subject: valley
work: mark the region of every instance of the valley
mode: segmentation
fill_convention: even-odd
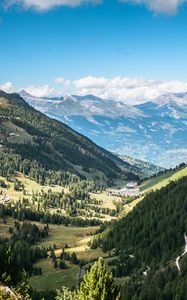
[[[94,223],[87,223],[81,222],[81,228],[79,225],[78,217],[85,218],[79,210],[75,216],[71,216],[71,219],[77,219],[76,224],[70,220],[68,225],[58,224],[54,221],[49,221],[48,226],[48,235],[35,244],[38,247],[47,249],[48,253],[48,257],[40,259],[33,265],[34,270],[42,270],[39,276],[38,271],[34,271],[29,280],[31,287],[41,293],[47,290],[54,291],[63,285],[72,288],[77,288],[82,276],[90,265],[100,257],[104,257],[108,269],[112,269],[111,265],[113,260],[118,257],[110,251],[107,253],[100,248],[96,248],[91,246],[94,235],[100,230],[101,223],[103,223],[105,229],[105,222],[111,221],[117,218],[123,218],[123,216],[129,214],[138,203],[142,201],[147,194],[149,195],[151,191],[158,190],[166,186],[171,182],[178,180],[187,175],[187,166],[182,166],[175,170],[168,171],[160,175],[144,181],[140,185],[142,196],[136,199],[113,196],[108,196],[108,191],[93,192],[89,192],[90,199],[97,201],[96,207],[102,207],[109,211],[121,207],[120,214],[113,216],[108,215],[101,212],[95,218],[87,216],[85,220],[95,220]],[[20,173],[8,180],[4,177],[0,178],[1,185],[0,194],[8,196],[9,201],[0,200],[1,214],[2,220],[0,226],[0,236],[3,238],[10,238],[9,228],[14,226],[15,218],[14,219],[9,215],[3,218],[2,208],[4,205],[8,207],[15,206],[18,202],[21,209],[22,205],[26,209],[30,208],[34,211],[36,209],[33,203],[33,196],[38,205],[37,199],[38,195],[42,200],[42,194],[45,193],[49,196],[54,192],[56,196],[63,191],[67,196],[71,189],[70,186],[63,187],[56,185],[48,186],[39,184]],[[58,209],[49,205],[39,204],[46,213],[63,215],[69,218],[70,216],[69,211]],[[71,262],[68,257],[63,260],[65,265],[62,269],[58,267],[62,253],[71,255],[75,252],[78,263]],[[28,216],[29,220],[41,228],[46,223],[45,219],[36,221]],[[15,191],[15,182],[19,181],[24,186],[23,190]],[[116,277],[116,283],[123,284],[122,278]],[[25,217],[17,216],[18,220],[22,223]],[[53,251],[55,259],[50,257]],[[77,200],[74,197],[74,202]],[[83,203],[86,201],[84,198]],[[126,203],[127,199],[129,203]]]
[[[154,245],[153,236],[162,243],[165,250],[161,265],[165,269],[169,265],[173,270],[179,253],[185,253],[180,256],[181,280],[183,280],[184,268],[186,253],[181,250],[184,243],[181,236],[185,234],[185,225],[184,212],[187,204],[183,203],[183,212],[177,201],[184,201],[185,180],[187,176],[187,168],[184,163],[175,168],[167,170],[139,160],[117,155],[109,152],[93,143],[85,137],[78,134],[64,124],[49,118],[33,109],[19,95],[1,93],[0,137],[1,141],[0,154],[0,248],[2,272],[10,276],[10,286],[14,288],[19,286],[20,278],[23,269],[26,271],[30,290],[26,290],[33,300],[41,300],[43,297],[48,300],[54,300],[58,289],[64,288],[66,292],[73,293],[80,290],[80,284],[91,269],[100,264],[104,264],[107,272],[112,272],[113,283],[121,294],[121,299],[129,299],[136,294],[141,299],[137,285],[141,282],[139,288],[149,290],[150,286],[146,284],[144,279],[152,276],[152,270],[160,272],[154,249],[161,246]],[[171,244],[172,252],[167,252],[168,245],[164,244],[161,231],[154,214],[162,216],[162,208],[164,213],[169,215],[168,224],[171,224],[172,232],[176,237],[176,248]],[[178,226],[181,228],[180,234],[174,232],[171,221],[174,208],[182,217]],[[143,219],[148,220],[153,235],[146,229],[147,221],[143,226],[141,214],[146,215]],[[173,199],[174,207],[170,203],[167,190],[175,195]],[[142,247],[140,240],[147,241],[147,248]],[[155,201],[161,201],[165,199],[157,208]],[[140,243],[141,255],[135,243]],[[149,251],[152,253],[146,262],[146,255]],[[171,234],[168,226],[169,244]],[[125,251],[121,250],[123,243],[125,243]],[[166,216],[161,222],[163,228]],[[146,232],[138,232],[145,227]],[[152,266],[154,258],[157,266]],[[154,225],[149,215],[153,216]],[[121,230],[121,226],[129,230]],[[163,260],[168,255],[169,260]],[[135,281],[133,287],[132,277]],[[179,267],[179,258],[177,262]]]

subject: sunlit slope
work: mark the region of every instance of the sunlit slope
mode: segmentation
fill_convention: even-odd
[[[167,173],[148,180],[147,180],[141,184],[140,188],[141,192],[145,193],[150,191],[151,190],[156,190],[161,188],[165,186],[171,182],[179,179],[185,176],[187,176],[187,167],[184,167],[184,168],[177,170],[173,170]]]

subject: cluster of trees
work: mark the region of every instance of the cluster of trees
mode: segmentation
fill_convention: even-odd
[[[0,164],[1,166],[0,171],[0,175],[8,179],[8,180],[15,176],[17,172],[20,172],[27,176],[31,179],[33,179],[38,183],[42,185],[52,185],[67,186],[71,184],[75,184],[81,180],[79,176],[68,171],[64,170],[65,171],[48,169],[43,165],[36,160],[37,154],[32,160],[28,159],[24,159],[20,154],[17,154],[15,150],[6,147],[0,149]]]
[[[36,181],[38,183],[42,185],[47,185],[51,186],[54,185],[58,185],[64,187],[68,187],[76,196],[84,197],[83,193],[86,189],[87,192],[100,191],[104,190],[107,186],[105,181],[98,178],[94,176],[93,180],[85,180],[83,176],[78,175],[75,171],[71,170],[66,170],[66,168],[59,170],[49,169],[43,164],[37,161],[37,155],[31,159],[24,159],[21,155],[16,153],[16,151],[7,147],[2,147],[4,148],[0,148],[0,166],[1,164],[0,172],[0,176],[5,177],[8,181],[12,179],[19,171],[25,176]],[[29,148],[27,150],[29,153]]]
[[[33,221],[40,221],[46,223],[59,224],[63,224],[67,225],[69,224],[81,226],[92,225],[96,225],[100,224],[99,218],[101,218],[105,215],[116,216],[118,212],[114,209],[105,208],[101,207],[102,201],[100,200],[92,199],[89,192],[94,190],[96,186],[91,183],[93,182],[85,181],[81,181],[77,183],[70,185],[68,193],[65,193],[63,189],[59,192],[56,192],[51,189],[47,191],[41,190],[41,192],[32,192],[32,196],[31,201],[26,197],[27,192],[24,190],[24,186],[20,180],[16,179],[12,179],[14,182],[14,188],[17,192],[23,190],[25,197],[21,200],[17,201],[11,205],[10,202],[7,206],[7,210],[3,204],[0,209],[0,213],[3,218],[3,212],[14,217],[21,221],[27,219]],[[85,220],[79,217],[92,217],[92,220]],[[2,180],[1,186],[5,187],[5,183]],[[55,214],[53,214],[51,209],[55,209]],[[97,218],[94,221],[93,218]]]
[[[150,299],[154,300],[163,299],[186,299],[187,256],[180,259],[181,269],[180,275],[175,263],[176,258],[181,254],[185,244],[184,237],[184,233],[187,232],[187,176],[176,182],[172,182],[167,186],[158,191],[149,194],[145,198],[135,209],[124,218],[113,224],[110,229],[100,234],[101,235],[93,240],[92,247],[101,246],[104,251],[113,250],[115,255],[118,255],[118,259],[114,261],[113,268],[113,274],[117,277],[128,277],[122,288],[125,299]]]
[[[101,207],[102,201],[91,198],[87,188],[77,187],[76,184],[73,188],[71,187],[68,193],[64,193],[64,191],[59,192],[55,192],[50,189],[46,193],[43,189],[41,193],[33,193],[31,203],[32,201],[32,207],[39,211],[43,210],[45,211],[50,208],[56,208],[59,213],[63,209],[69,217],[83,216],[101,218],[103,214],[113,216],[117,215],[117,211],[114,209],[105,208]],[[26,206],[29,206],[29,201],[27,201]]]
[[[105,208],[98,206],[86,204],[80,203],[78,203],[78,208],[80,208],[79,212],[77,213],[80,215],[90,217],[103,218],[105,214],[106,215],[113,216],[113,217],[118,215],[116,210],[115,209]]]
[[[182,269],[180,275],[176,268],[172,265],[165,266],[164,268],[156,269],[153,268],[149,271],[147,276],[144,276],[143,280],[139,281],[137,276],[129,278],[125,284],[120,286],[121,293],[124,295],[122,299],[148,300],[168,300],[173,299],[186,300],[186,292],[187,264],[187,260],[185,257],[182,262]]]
[[[100,208],[101,202],[101,201],[94,199],[91,198],[89,192],[90,192],[90,188],[85,187],[85,185],[80,184],[78,185],[73,186],[75,187],[70,187],[70,188],[69,192],[63,195],[63,197],[60,202],[58,208],[64,209],[70,216],[77,216],[75,215],[83,216],[100,218],[102,214],[108,214],[114,215],[115,213],[110,211],[113,211],[107,208],[105,209],[101,207]]]
[[[64,252],[64,249],[62,249],[62,251],[59,256],[56,256],[54,249],[52,249],[50,255],[50,259],[51,257],[54,267],[54,268],[65,269],[67,268],[66,261],[70,261],[71,263],[76,265],[80,264],[80,262],[77,257],[76,253],[74,252],[71,254]]]
[[[9,203],[5,205],[4,204],[0,204],[0,216],[3,218],[7,216],[14,217],[12,218],[17,219],[20,221],[28,220],[31,221],[39,222],[47,224],[56,224],[60,225],[62,224],[66,226],[71,225],[80,227],[101,225],[101,221],[98,219],[84,219],[80,217],[73,217],[64,216],[60,214],[56,213],[51,214],[53,213],[48,212],[35,210],[24,206],[24,204],[22,207],[22,202],[17,202],[14,207]]]

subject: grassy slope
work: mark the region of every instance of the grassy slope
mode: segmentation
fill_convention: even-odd
[[[181,170],[173,171],[172,171],[154,178],[148,180],[144,182],[143,183],[140,187],[140,190],[144,193],[146,193],[150,191],[151,190],[156,190],[161,188],[162,187],[163,187],[170,183],[169,182],[180,179],[181,178],[187,175],[187,167],[183,168]]]
[[[72,227],[68,227],[60,225],[51,225],[50,223],[49,228],[50,226],[49,237],[42,240],[40,244],[41,245],[46,247],[48,246],[52,246],[56,243],[57,248],[60,249],[66,244],[68,244],[68,247],[75,247],[77,243],[78,242],[85,239],[86,236],[89,236],[95,233],[95,232],[99,227]]]
[[[79,266],[69,264],[67,269],[63,270],[55,269],[52,264],[51,259],[47,258],[49,259],[46,259],[42,260],[35,264],[36,267],[41,267],[43,272],[44,273],[40,276],[34,276],[30,278],[29,282],[32,287],[38,290],[52,290],[59,289],[63,286],[67,286],[71,288],[73,287],[77,287],[78,283],[79,270]]]
[[[0,176],[0,180],[2,180],[9,186],[8,189],[4,188],[0,188],[0,192],[2,190],[4,194],[10,197],[11,199],[16,201],[25,197],[31,200],[33,192],[38,193],[36,192],[40,193],[41,191],[42,190],[46,192],[50,189],[54,192],[61,192],[62,190],[66,193],[68,192],[68,188],[61,187],[57,185],[49,186],[43,186],[39,184],[20,173],[19,172],[15,178],[19,180],[19,181],[23,183],[26,193],[26,195],[24,195],[23,191],[15,191],[14,188],[14,183],[12,182],[8,182],[5,177]],[[99,193],[90,193],[91,198],[103,201],[99,207],[104,208],[115,209],[114,201],[119,202],[117,201],[121,201],[120,197],[112,196],[108,196],[106,190],[105,192]],[[109,221],[116,218],[111,216],[103,214],[101,220],[106,221],[104,220]],[[53,209],[53,213],[57,210]]]
[[[35,181],[23,176],[21,173],[18,173],[16,177],[14,177],[24,184],[25,190],[27,194],[26,195],[26,196],[23,193],[23,191],[15,191],[14,188],[14,183],[12,182],[7,182],[7,180],[3,177],[0,176],[0,180],[3,180],[9,187],[8,189],[2,188],[0,188],[6,195],[11,197],[13,201],[14,200],[19,200],[19,199],[24,197],[31,198],[33,190],[36,194],[36,192],[41,192],[41,190],[44,190],[46,192],[50,189],[51,189],[55,192],[60,192],[63,190],[67,190],[59,186],[55,186],[51,187],[52,186],[42,186],[39,184],[35,182]]]
[[[118,202],[120,198],[116,196],[108,196],[106,191],[105,191],[101,193],[91,193],[91,198],[94,198],[98,200],[98,201],[101,200],[102,202],[101,207],[106,208],[115,209],[114,201]]]

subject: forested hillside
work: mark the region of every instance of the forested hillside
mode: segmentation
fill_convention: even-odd
[[[187,176],[176,182],[172,182],[161,190],[148,194],[142,202],[130,213],[124,218],[117,222],[106,232],[100,235],[100,237],[93,241],[93,248],[100,244],[104,251],[113,250],[118,257],[109,262],[115,277],[122,277],[122,287],[124,299],[140,299],[144,300],[175,299],[187,299],[186,289],[187,283],[187,256],[184,251],[186,240],[185,235],[187,231]],[[177,263],[177,257],[179,258]]]
[[[115,179],[123,175],[116,162],[120,160],[110,155],[104,150],[86,138],[72,130],[67,126],[60,122],[53,120],[32,108],[17,94],[8,94],[1,91],[0,94],[0,139],[1,163],[4,167],[8,165],[11,169],[27,172],[34,168],[36,172],[40,169],[41,176],[47,169],[69,171],[77,174],[83,177],[90,178],[99,178],[107,181]],[[9,159],[5,158],[8,154]],[[127,176],[133,174],[126,174]]]

